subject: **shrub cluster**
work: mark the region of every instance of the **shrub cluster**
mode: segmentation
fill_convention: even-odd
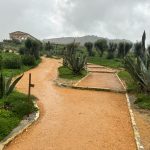
[[[18,55],[11,53],[13,54],[8,54],[3,57],[3,67],[9,69],[20,69],[22,65],[21,57]]]
[[[22,61],[23,65],[28,66],[34,66],[36,63],[35,57],[31,55],[23,55],[22,57]]]

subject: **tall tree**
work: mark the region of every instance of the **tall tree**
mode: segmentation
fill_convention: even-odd
[[[90,57],[91,56],[93,55],[93,43],[91,42],[86,42],[84,45],[86,48]]]
[[[113,59],[114,58],[114,54],[117,48],[117,44],[115,43],[109,43],[108,48],[108,54],[107,58],[109,59]]]
[[[97,40],[95,43],[95,47],[97,51],[100,56],[101,57],[102,57],[105,50],[107,50],[108,46],[107,45],[107,40],[105,39],[99,39],[101,40]]]
[[[120,42],[118,45],[118,57],[120,58],[124,58],[129,52],[132,47],[132,43],[126,42]]]

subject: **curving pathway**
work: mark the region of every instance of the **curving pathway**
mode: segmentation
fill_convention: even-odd
[[[29,71],[25,73],[25,75],[18,85],[18,89],[23,92],[27,92],[28,77],[28,73],[31,72],[33,77],[32,81],[35,85],[35,89],[32,89],[32,94],[39,98],[38,103],[40,110],[41,114],[40,119],[25,132],[19,136],[6,147],[5,150],[136,150],[136,146],[132,129],[131,124],[129,112],[127,106],[125,95],[117,93],[77,90],[57,87],[54,83],[53,80],[57,78],[57,67],[60,65],[57,60],[52,59],[44,58],[41,64],[36,68]],[[112,78],[109,82],[115,83]],[[105,79],[100,82],[106,82]]]

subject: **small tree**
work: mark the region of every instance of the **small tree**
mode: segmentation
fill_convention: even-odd
[[[29,55],[33,55],[36,59],[39,59],[39,54],[40,56],[39,52],[41,48],[42,50],[42,43],[40,41],[34,40],[28,38],[25,42],[25,47],[27,51],[28,56]]]
[[[141,54],[142,45],[141,42],[136,42],[134,45],[134,50],[135,56],[140,56]]]
[[[124,57],[127,56],[127,55],[130,51],[132,47],[132,43],[126,42],[124,44]]]
[[[47,53],[47,56],[50,57],[52,56],[52,52],[53,48],[52,44],[48,41],[45,45],[45,49]]]
[[[92,52],[93,48],[93,43],[91,42],[86,42],[84,45],[86,48],[88,52],[89,56],[93,56],[93,50]]]
[[[95,47],[97,51],[101,58],[103,55],[104,51],[108,48],[107,44],[107,40],[103,39],[101,39],[95,42]]]
[[[108,48],[108,54],[107,58],[109,59],[113,59],[114,58],[114,54],[117,48],[117,44],[115,43],[109,43]]]
[[[124,58],[129,52],[132,46],[132,43],[124,42],[120,42],[118,45],[118,55],[116,55],[120,58]]]
[[[32,50],[32,40],[28,38],[25,42],[25,47],[27,51],[28,54],[31,54],[32,52],[31,48]]]

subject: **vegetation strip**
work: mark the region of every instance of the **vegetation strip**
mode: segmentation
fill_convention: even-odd
[[[127,92],[126,95],[127,103],[130,115],[131,119],[132,127],[134,132],[135,142],[136,140],[136,145],[138,150],[144,150],[144,147],[141,141],[140,135],[138,130],[134,117],[135,119],[133,112],[131,108],[131,106],[128,94]],[[125,89],[126,89],[125,85],[124,84],[117,74],[116,75],[117,77],[120,82]]]
[[[39,108],[35,101],[34,100],[34,105],[36,109],[37,107],[37,112],[35,112],[29,115],[30,116],[21,121],[19,125],[14,129],[13,130],[7,137],[0,142],[0,150],[3,150],[6,145],[8,144],[19,135],[22,133],[36,121],[37,121],[40,115]]]

